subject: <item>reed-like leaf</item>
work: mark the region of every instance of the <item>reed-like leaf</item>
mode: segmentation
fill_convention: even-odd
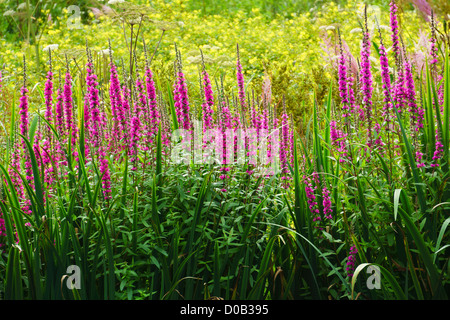
[[[399,214],[402,218],[405,224],[407,232],[413,240],[419,251],[421,259],[424,263],[431,282],[433,293],[434,296],[439,299],[446,299],[446,295],[442,288],[439,273],[436,266],[433,262],[433,258],[422,236],[408,214],[401,208],[399,208]]]
[[[426,198],[423,189],[423,183],[421,178],[419,174],[415,158],[413,154],[412,147],[407,136],[398,111],[394,101],[393,101],[391,96],[391,102],[394,106],[393,108],[397,118],[397,121],[399,124],[406,149],[409,161],[410,168],[412,171],[415,184],[415,188],[417,193],[420,208],[422,213],[426,213]]]

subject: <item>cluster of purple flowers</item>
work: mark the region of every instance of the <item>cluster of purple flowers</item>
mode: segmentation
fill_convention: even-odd
[[[340,47],[341,52],[340,54],[338,72],[338,81],[339,91],[341,99],[342,108],[343,112],[342,117],[346,118],[350,116],[350,109],[348,95],[348,87],[347,80],[348,82],[347,72],[346,59],[342,49],[342,44],[341,42]]]
[[[178,122],[183,129],[188,130],[192,129],[192,125],[190,119],[190,110],[188,94],[188,90],[185,77],[182,71],[181,63],[182,62],[178,61],[177,74],[177,81],[174,85],[175,89],[174,90],[174,96],[175,108]]]
[[[209,76],[205,68],[202,72],[203,79],[204,95],[204,103],[202,104],[203,120],[203,127],[205,131],[213,128],[213,116],[214,112],[213,107],[214,103],[214,99],[210,81]]]
[[[365,22],[360,53],[359,73],[355,82],[351,70],[351,54],[343,49],[343,41],[339,32],[340,55],[337,65],[337,78],[340,100],[340,114],[344,121],[338,118],[330,121],[330,135],[332,146],[336,149],[338,154],[349,156],[348,146],[355,135],[351,131],[352,125],[361,125],[367,132],[366,138],[367,151],[375,148],[380,149],[384,154],[386,144],[390,145],[393,141],[396,131],[396,112],[403,114],[411,120],[411,134],[416,155],[417,165],[420,168],[425,166],[420,137],[424,126],[425,111],[417,96],[413,63],[410,59],[401,39],[397,13],[398,7],[394,0],[390,0],[390,24],[393,56],[395,61],[395,67],[391,69],[389,65],[388,53],[383,42],[380,28],[380,44],[378,48],[381,80],[382,104],[381,119],[377,119],[378,113],[375,108],[373,96],[374,88],[371,61],[372,61],[371,52],[372,41],[367,24],[367,8],[365,12]],[[431,20],[432,28],[431,45],[430,52],[432,68],[436,69],[437,59],[437,48],[433,16]],[[437,142],[433,161],[441,156],[441,142]],[[439,100],[442,110],[442,84],[439,89]],[[360,122],[353,123],[350,117],[356,112],[358,117],[354,119]],[[356,97],[353,87],[355,83],[359,88]],[[388,133],[388,141],[384,141],[383,131]],[[442,80],[442,75],[437,73],[436,78]],[[339,157],[340,162],[344,162],[344,157]]]
[[[289,159],[289,154],[291,145],[289,139],[289,119],[287,114],[283,112],[282,116],[281,129],[281,138],[280,153],[281,171],[282,175],[281,180],[287,180],[290,178],[288,174],[289,172],[289,165],[288,167]],[[285,182],[285,187],[289,186]]]
[[[358,252],[356,246],[351,245],[348,256],[346,265],[347,265],[346,269],[348,277],[351,278],[355,269],[356,259],[356,255]]]
[[[319,204],[317,200],[316,192],[320,183],[319,178],[317,172],[312,172],[312,178],[308,176],[304,176],[304,180],[305,190],[308,206],[313,217],[313,221],[319,224],[320,221],[322,221],[322,218],[320,214]],[[325,181],[321,189],[322,195],[321,194],[323,210],[322,214],[325,219],[332,219],[332,204],[330,195],[330,191],[327,186]],[[317,228],[322,229],[320,226],[316,226]]]
[[[442,142],[441,141],[436,129],[436,133],[435,138],[436,139],[435,146],[435,150],[432,158],[434,162],[429,166],[434,167],[439,167],[439,165],[437,162],[442,156],[444,151]]]
[[[391,121],[393,116],[392,111],[392,105],[390,96],[391,88],[391,80],[390,76],[388,59],[385,47],[384,46],[382,40],[380,40],[381,42],[379,49],[380,56],[381,76],[382,80],[383,96],[384,96],[383,103],[384,101],[383,110],[383,118],[387,125],[389,131],[389,125]]]
[[[339,160],[341,163],[345,161],[345,159],[348,155],[348,151],[346,137],[347,139],[348,134],[343,132],[344,131],[337,128],[337,122],[333,120],[333,121],[330,122],[330,133],[332,145],[333,146],[337,147],[337,151],[340,156]]]
[[[363,39],[361,53],[361,69],[360,74],[361,80],[362,100],[362,104],[364,108],[364,117],[367,121],[368,125],[368,146],[371,147],[372,145],[372,94],[373,90],[372,83],[372,77],[370,60],[370,56],[371,42],[369,33],[366,26],[366,30],[363,35]]]
[[[323,205],[323,214],[326,219],[332,219],[332,214],[331,216],[332,210],[331,206],[332,204],[330,194],[330,192],[325,184],[322,189]]]
[[[307,202],[311,213],[312,213],[313,217],[313,221],[320,221],[321,219],[320,215],[320,211],[318,207],[318,202],[316,201],[316,197],[315,192],[316,188],[313,184],[310,177],[306,176],[304,178],[306,196],[307,198]]]
[[[246,102],[245,94],[244,81],[244,77],[242,71],[242,66],[240,60],[239,51],[239,47],[237,44],[237,67],[236,72],[237,76],[238,90],[239,99],[241,107],[245,110]]]

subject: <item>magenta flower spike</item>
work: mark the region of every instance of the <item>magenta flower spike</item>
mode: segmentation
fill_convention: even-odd
[[[398,8],[394,0],[391,0],[390,5],[390,25],[392,34],[391,35],[392,43],[392,47],[395,58],[397,65],[399,64],[400,52],[399,32],[398,19],[397,14]]]
[[[294,132],[294,123],[291,117],[291,123],[290,138],[290,162],[292,169],[294,166],[294,162],[295,158],[294,157],[295,139]]]
[[[367,14],[366,16],[366,23],[363,38],[361,52],[361,69],[360,73],[361,81],[362,98],[362,102],[364,109],[364,114],[368,124],[368,140],[367,144],[370,148],[373,144],[372,137],[372,93],[373,89],[372,84],[372,77],[370,60],[371,44],[370,37],[367,26]]]
[[[118,151],[121,151],[125,148],[127,131],[126,124],[126,117],[123,105],[122,93],[116,65],[114,64],[112,52],[111,43],[109,39],[110,70],[110,86],[109,91],[111,104],[112,126],[112,136],[118,141],[120,141]]]
[[[28,90],[26,86],[26,73],[25,56],[24,58],[24,82],[22,87],[20,91],[21,94],[19,108],[20,122],[19,126],[21,135],[27,138],[29,127],[29,113]],[[25,160],[24,167],[25,165],[26,177],[27,181],[29,181],[30,185],[32,184],[33,176],[30,157],[28,155],[28,150],[26,145],[24,141],[20,138],[23,142],[22,143],[22,149]]]
[[[91,113],[89,97],[89,93],[87,92],[84,97],[83,109],[84,111],[84,118],[85,138],[85,156],[87,160],[89,157],[89,152],[91,137]]]
[[[99,165],[100,172],[102,175],[102,184],[103,192],[104,196],[107,201],[111,199],[111,178],[108,163],[108,159],[105,151],[103,146],[100,146],[98,153],[100,161],[100,167]]]
[[[346,265],[347,265],[346,269],[347,273],[347,275],[350,279],[353,275],[353,273],[355,269],[356,261],[356,255],[358,252],[356,246],[351,246],[349,252],[349,256],[348,256]]]
[[[339,162],[343,162],[346,160],[344,160],[348,153],[346,141],[348,134],[345,133],[341,130],[337,128],[337,122],[333,120],[333,121],[330,122],[330,135],[332,146],[338,147],[337,148],[337,152],[342,156],[339,158]]]
[[[400,65],[397,72],[397,78],[394,84],[393,89],[393,98],[395,102],[395,106],[397,110],[399,113],[403,113],[405,105],[406,105],[405,82],[405,75],[403,65],[401,62],[403,58],[400,58]]]
[[[25,57],[24,55],[23,62],[24,74],[23,85],[20,91],[21,94],[19,108],[20,122],[19,129],[20,127],[20,132],[23,136],[27,137],[28,132],[29,120],[28,97],[28,92],[29,92],[26,86],[26,68]],[[26,151],[26,146],[27,145],[23,144],[24,150],[25,153]]]
[[[213,115],[214,115],[214,108],[213,110],[214,102],[214,98],[211,83],[208,72],[206,70],[203,53],[200,49],[202,60],[201,86],[203,90],[203,102],[201,106],[202,108],[202,121],[203,137],[202,139],[203,143],[203,147],[206,148],[207,144],[210,144],[215,138],[209,131],[215,127]],[[209,157],[210,155],[209,153],[205,156]]]
[[[181,56],[179,51],[175,47],[176,53],[176,60],[174,63],[175,78],[176,80],[174,84],[174,101],[177,118],[180,128],[187,130],[191,130],[193,126],[192,126],[190,118],[190,108],[189,103],[188,90],[186,80],[182,69]]]
[[[111,57],[110,62],[110,86],[109,90],[111,106],[112,126],[112,136],[119,141],[123,140],[123,136],[126,132],[126,128],[125,117],[122,103],[122,99],[121,90],[117,69]]]
[[[62,86],[61,73],[59,73],[59,86],[57,90],[56,97],[55,109],[54,118],[55,128],[58,133],[62,138],[66,135],[65,128],[65,121],[63,101],[63,93]],[[64,158],[64,154],[59,141],[55,139],[54,143],[55,147],[55,151],[54,155],[56,168],[58,168],[60,164],[63,165],[66,165]],[[60,163],[60,159],[62,162]]]
[[[437,44],[436,34],[436,30],[434,18],[434,14],[435,13],[431,12],[431,36],[429,40],[430,44],[430,51],[429,53],[431,61],[430,62],[430,69],[435,82],[436,89],[438,94],[439,105],[441,105],[441,112],[443,112],[444,94],[444,85],[442,84],[438,87],[438,83],[442,82],[443,77],[441,73],[438,73],[437,67],[438,65],[438,52],[439,50]]]
[[[188,94],[186,81],[183,73],[180,68],[180,70],[178,74],[179,83],[178,81],[178,89],[182,115],[181,122],[182,120],[182,127],[186,130],[190,130],[191,128],[190,117],[189,111],[190,111]]]
[[[340,96],[341,97],[342,109],[343,112],[341,117],[346,118],[350,116],[350,114],[348,96],[347,72],[347,69],[345,56],[343,52],[342,46],[342,42],[340,37],[340,33],[339,32],[340,51],[340,55],[338,69],[338,84]]]
[[[136,116],[143,120],[140,121],[141,125],[141,129],[144,134],[142,140],[141,149],[145,151],[149,149],[149,145],[152,141],[152,137],[148,134],[150,125],[149,120],[148,103],[145,91],[144,84],[141,79],[138,72],[136,72],[136,82],[135,89],[136,87],[137,98],[135,102],[135,108]]]
[[[238,87],[238,91],[239,99],[241,107],[242,110],[246,110],[246,103],[244,78],[242,70],[242,66],[240,61],[239,46],[238,44],[237,46],[237,63],[236,72]]]
[[[74,127],[73,110],[72,90],[72,86],[71,79],[72,81],[71,75],[69,71],[67,71],[65,77],[64,87],[63,92],[63,104],[65,115],[65,119],[66,121],[65,126],[65,130],[68,134],[72,132],[72,139],[76,133],[72,131]]]
[[[213,111],[214,102],[214,98],[211,83],[208,72],[206,70],[205,65],[203,61],[203,53],[201,53],[202,57],[203,68],[202,73],[203,90],[204,96],[204,103],[202,104],[203,118],[203,126],[204,130],[211,129],[214,127],[213,119],[214,109]]]
[[[87,92],[89,103],[90,115],[90,119],[89,128],[90,132],[91,146],[95,149],[99,148],[102,141],[102,122],[99,107],[100,103],[98,93],[97,84],[97,76],[93,73],[91,60],[89,60],[86,66],[87,78]]]
[[[103,193],[105,200],[111,199],[111,179],[109,171],[108,160],[104,145],[102,144],[103,140],[102,132],[103,132],[104,121],[101,116],[101,112],[99,109],[100,103],[97,77],[93,70],[93,66],[89,49],[87,49],[88,57],[88,61],[86,65],[86,71],[87,93],[91,115],[90,132],[91,144],[93,148],[93,152],[99,163],[99,168],[101,175]]]
[[[352,115],[356,112],[356,101],[354,89],[354,79],[353,74],[351,70],[351,68],[348,68],[349,72],[347,74],[347,80],[346,78],[347,84],[347,90],[348,100],[349,110]],[[349,61],[349,65],[350,67],[352,62],[351,59],[351,55]]]
[[[429,39],[430,45],[430,50],[429,54],[431,59],[430,64],[432,70],[434,74],[435,77],[436,75],[436,66],[438,62],[438,50],[436,37],[435,33],[436,33],[435,29],[434,20],[434,16],[432,13],[431,28],[431,38]]]
[[[47,137],[43,140],[42,149],[43,151],[38,158],[38,162],[42,160],[42,165],[45,167],[44,172],[44,181],[49,184],[53,181],[52,174],[53,172],[52,161],[52,157],[56,164],[56,158],[54,158],[54,153],[52,149],[52,142],[51,144],[52,133],[50,127],[46,125],[45,137]],[[53,123],[54,116],[53,111],[53,78],[51,56],[51,51],[49,51],[49,70],[47,74],[47,79],[45,85],[44,93],[44,97],[46,108],[44,115],[49,124]]]
[[[323,216],[327,219],[332,219],[332,214],[331,216],[332,211],[331,207],[332,203],[331,201],[330,192],[325,184],[324,187],[322,189],[322,196],[323,202],[322,200],[323,208]]]
[[[0,210],[0,237],[5,237],[6,235],[6,227],[5,222],[3,216],[3,214]],[[4,244],[0,243],[0,247],[4,246],[2,245]]]
[[[156,135],[158,130],[159,123],[161,122],[161,115],[158,108],[156,89],[153,73],[151,70],[150,65],[151,60],[149,61],[147,57],[147,53],[145,43],[144,41],[144,51],[146,60],[145,71],[145,79],[147,94],[148,106],[149,110],[150,122],[150,135]]]
[[[390,24],[391,30],[392,48],[394,55],[395,61],[397,68],[397,75],[396,80],[392,88],[392,97],[395,103],[396,110],[402,114],[405,103],[404,74],[402,61],[402,57],[401,53],[399,31],[398,18],[397,14],[398,8],[394,0],[390,1]]]
[[[124,117],[125,124],[127,127],[129,123],[131,118],[131,113],[132,113],[130,105],[130,98],[131,96],[130,89],[125,82],[121,88],[122,98],[123,96],[122,102],[122,106]],[[126,138],[125,142],[129,140],[129,136],[128,127],[124,135]],[[126,78],[126,76],[123,77]]]
[[[311,178],[307,176],[304,176],[305,189],[307,200],[308,205],[311,213],[312,213],[313,217],[313,221],[321,221],[320,212],[317,206],[318,206],[318,202],[316,200],[315,191],[316,187],[314,186],[313,185]],[[314,172],[313,175],[315,174]]]
[[[411,65],[407,58],[405,53],[404,63],[405,77],[405,85],[406,83],[405,94],[408,102],[409,110],[410,114],[415,131],[419,131],[423,127],[424,113],[424,109],[417,105],[415,95],[416,97],[415,85],[413,77]]]
[[[435,150],[432,158],[434,162],[435,163],[430,164],[431,167],[439,167],[438,161],[442,156],[444,151],[442,143],[437,129],[436,128],[436,132],[435,139],[436,139],[435,146]]]
[[[233,121],[234,137],[234,150],[233,154],[235,158],[233,159],[237,159],[238,147],[238,137],[237,132],[239,129],[243,129],[241,125],[241,117],[238,106],[237,105],[234,111]]]
[[[50,68],[47,74],[47,79],[45,83],[44,94],[44,98],[46,107],[45,114],[45,118],[51,125],[53,122],[53,76],[51,64],[51,52],[49,49],[49,62]]]
[[[130,159],[133,164],[132,170],[134,171],[137,170],[136,162],[138,158],[138,151],[140,139],[142,134],[141,130],[142,125],[140,119],[139,112],[139,108],[137,102],[135,102],[133,115],[131,117],[129,126],[130,130],[128,146],[129,155],[131,156]]]
[[[227,172],[230,171],[230,167],[227,166],[231,159],[232,153],[227,149],[231,148],[231,144],[228,144],[229,140],[227,136],[227,132],[230,132],[231,129],[233,129],[232,116],[227,104],[223,101],[222,105],[219,125],[222,135],[222,146],[216,151],[221,157],[222,166],[221,170],[222,174],[219,178],[222,180],[226,179],[228,177]]]
[[[393,120],[394,115],[393,112],[391,100],[391,81],[389,67],[389,63],[386,51],[382,40],[381,31],[380,34],[380,45],[379,49],[380,61],[381,76],[383,93],[383,107],[382,116],[386,124],[387,130],[390,130],[390,124]]]
[[[174,77],[173,90],[174,106],[176,114],[178,124],[182,126],[183,122],[183,115],[182,104],[180,100],[179,84],[177,83],[179,82],[177,68],[177,63],[175,60],[174,67],[174,72],[175,70]]]
[[[73,113],[74,106],[73,103],[72,82],[72,78],[69,69],[69,65],[67,61],[67,71],[65,77],[64,87],[63,92],[63,103],[65,115],[66,124],[66,128],[67,138],[71,135],[71,139],[70,143],[75,147],[78,136],[78,129]],[[73,147],[73,155],[76,161],[78,161],[78,154],[77,150]]]
[[[29,101],[27,85],[26,67],[25,56],[23,57],[24,77],[23,85],[20,91],[21,94],[19,107],[20,123],[20,131],[21,135],[27,138],[29,129]],[[34,187],[33,180],[33,174],[31,161],[25,141],[21,138],[19,139],[22,140],[22,152],[24,160],[24,164],[26,179],[30,187],[32,188]],[[30,207],[30,199],[25,199],[25,203],[22,205],[22,209],[25,213],[30,214],[32,213]]]
[[[377,135],[377,136],[374,142],[374,145],[380,147],[384,146],[384,144],[381,138],[381,133],[380,135],[381,130],[381,126],[380,123],[376,123],[374,126],[374,130]]]
[[[416,151],[415,156],[417,164],[417,167],[420,168],[425,167],[425,163],[423,161],[423,153],[420,151]]]
[[[63,92],[61,88],[61,75],[60,73],[59,79],[60,79],[59,83],[59,87],[57,91],[55,109],[55,126],[57,130],[57,132],[62,136],[66,135],[65,134],[65,118],[64,114],[63,97]]]
[[[281,127],[281,131],[280,156],[280,162],[281,168],[282,180],[287,180],[289,179],[288,175],[289,171],[289,153],[290,149],[289,126],[289,120],[288,116],[285,111],[282,115]],[[286,182],[284,186],[286,188],[290,185]]]
[[[21,88],[20,92],[21,94],[19,107],[20,121],[20,126],[19,124],[20,129],[20,133],[26,137],[28,132],[29,121],[28,106],[28,92],[29,92],[25,85]]]
[[[160,115],[158,110],[155,83],[153,78],[153,74],[148,65],[145,71],[145,80],[147,92],[147,97],[149,110],[150,122],[150,135],[156,135],[158,129],[158,125],[160,121]]]

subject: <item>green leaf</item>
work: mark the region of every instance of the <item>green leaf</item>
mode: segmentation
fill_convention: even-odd
[[[446,294],[442,289],[439,274],[437,267],[434,263],[433,257],[431,255],[422,236],[417,228],[409,216],[400,207],[399,213],[404,222],[409,235],[410,235],[419,250],[420,256],[423,261],[430,279],[433,290],[437,290],[434,293],[437,298],[446,299]]]
[[[399,204],[400,194],[402,190],[403,189],[395,189],[394,194],[394,220],[397,220],[398,208]]]

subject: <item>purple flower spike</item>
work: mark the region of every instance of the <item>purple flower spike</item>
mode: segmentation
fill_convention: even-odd
[[[360,75],[361,79],[362,101],[365,118],[368,123],[368,140],[367,144],[370,148],[373,142],[372,141],[372,93],[373,89],[372,84],[372,77],[370,60],[371,44],[370,38],[366,24],[366,28],[363,37],[361,52],[361,68]]]
[[[391,33],[392,31],[391,37],[393,45],[392,46],[397,65],[400,57],[400,53],[399,32],[398,19],[397,14],[398,8],[394,0],[390,1],[390,21]]]
[[[238,91],[239,99],[242,110],[246,110],[246,99],[245,95],[244,78],[242,70],[242,66],[240,60],[239,50],[239,46],[237,44],[237,63],[236,72],[238,87]]]
[[[347,259],[348,260],[346,264],[347,265],[346,269],[348,277],[351,278],[355,269],[356,261],[356,255],[358,252],[356,246],[351,246],[349,251],[349,255]]]
[[[350,116],[349,108],[348,93],[347,76],[347,72],[346,59],[342,49],[342,43],[340,39],[340,54],[338,70],[338,81],[339,91],[341,99],[343,114],[342,112],[342,117],[346,118]]]

